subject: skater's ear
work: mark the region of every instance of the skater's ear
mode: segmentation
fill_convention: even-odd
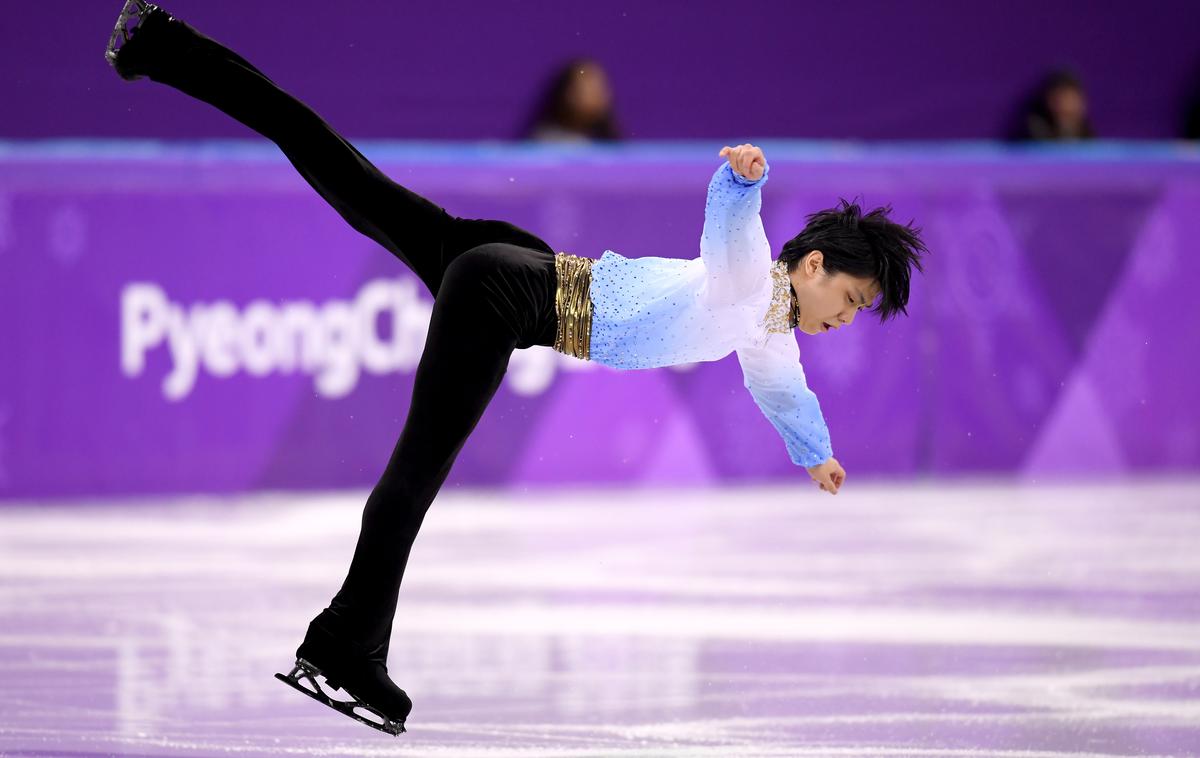
[[[824,258],[824,253],[820,250],[812,250],[803,259],[804,272],[810,276],[814,276],[823,270]]]

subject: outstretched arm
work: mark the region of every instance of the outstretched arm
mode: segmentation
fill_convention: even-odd
[[[735,148],[723,148],[720,155],[730,157],[714,173],[708,188],[700,250],[708,275],[708,294],[715,302],[734,302],[744,297],[762,284],[771,267],[771,252],[759,213],[761,206],[761,187],[768,179],[769,169],[760,149],[751,145],[742,145]]]
[[[804,371],[799,359],[799,348],[792,332],[784,333],[769,333],[764,347],[739,347],[736,351],[744,376],[744,384],[765,416],[782,436],[790,459],[794,464],[805,467],[810,475],[822,488],[835,494],[844,477],[844,472],[832,454],[829,431],[821,411],[817,396],[808,388]]]

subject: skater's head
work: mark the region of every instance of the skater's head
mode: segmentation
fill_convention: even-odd
[[[920,229],[896,223],[888,218],[891,207],[881,207],[864,214],[858,204],[841,199],[838,206],[811,214],[803,231],[784,245],[779,259],[786,262],[793,289],[796,295],[799,313],[793,326],[808,334],[815,334],[851,324],[860,310],[869,310],[877,314],[882,324],[899,313],[907,314],[911,267],[923,272],[921,254],[928,252],[920,236]]]

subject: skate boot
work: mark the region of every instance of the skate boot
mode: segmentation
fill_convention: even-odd
[[[370,658],[357,646],[340,640],[315,619],[310,625],[305,640],[297,650],[297,660],[290,674],[276,673],[277,678],[322,703],[373,728],[394,735],[405,732],[405,721],[412,707],[411,699],[387,676],[386,665]],[[329,692],[342,690],[350,700],[335,699]],[[319,683],[318,676],[323,678],[328,691]]]
[[[143,0],[126,0],[109,41],[105,54],[106,59],[123,79],[134,80],[149,75],[155,52],[172,43],[173,37],[176,45],[187,42],[179,33],[182,23],[158,6]]]

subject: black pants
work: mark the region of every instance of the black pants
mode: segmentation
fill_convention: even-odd
[[[536,236],[505,221],[459,218],[389,179],[311,110],[231,50],[188,27],[186,44],[175,44],[155,60],[148,76],[211,104],[276,143],[299,172],[352,227],[371,238],[409,266],[435,297],[423,354],[417,366],[409,413],[387,466],[367,500],[353,560],[343,586],[317,620],[376,661],[385,662],[398,593],[408,556],[424,517],[459,452],[499,386],[514,348],[553,344],[557,324],[555,309],[556,274],[553,249]]]

